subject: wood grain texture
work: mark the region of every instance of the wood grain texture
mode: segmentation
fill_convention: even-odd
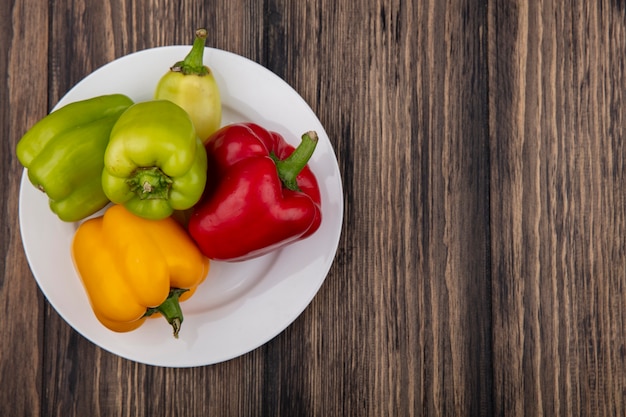
[[[490,48],[490,100],[493,278],[494,350],[494,411],[500,415],[622,415],[626,414],[625,320],[626,316],[625,263],[624,130],[624,65],[626,47],[624,3],[545,2],[511,2],[505,7],[499,2],[492,2]]]
[[[0,208],[3,267],[0,279],[0,335],[0,415],[75,416],[387,416],[502,416],[617,416],[626,414],[626,247],[626,196],[624,160],[626,5],[618,0],[596,2],[440,0],[357,0],[351,1],[223,0],[174,2],[163,0],[114,0],[100,3],[81,0],[8,0],[0,8],[0,77],[7,87],[0,90],[0,125],[3,129]],[[74,85],[93,70],[125,54],[157,46],[190,43],[195,27],[209,27],[208,45],[243,55],[274,71],[303,96],[321,120],[336,151],[345,191],[344,225],[337,256],[324,285],[305,312],[282,333],[255,351],[224,363],[191,369],[157,368],[127,361],[98,348],[69,327],[40,295],[25,259],[19,235],[18,196],[21,167],[13,155],[18,138]],[[22,70],[27,50],[29,72]]]
[[[43,298],[30,274],[21,243],[18,221],[18,210],[17,197],[22,168],[14,155],[15,144],[27,127],[46,114],[47,82],[47,29],[48,11],[46,5],[39,1],[5,2],[0,5],[0,80],[0,123],[2,134],[0,157],[0,184],[0,209],[1,227],[0,257],[4,260],[0,269],[0,336],[0,379],[3,387],[0,396],[0,415],[29,415],[33,410],[38,411],[42,404],[42,377],[44,370],[42,350],[44,329],[43,324]]]

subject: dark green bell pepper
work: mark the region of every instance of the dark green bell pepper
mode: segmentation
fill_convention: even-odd
[[[104,166],[104,153],[109,140],[111,129],[121,114],[133,104],[132,99],[120,94],[99,96],[71,103],[51,113],[39,121],[23,135],[16,147],[16,154],[20,162],[27,170],[29,180],[35,186],[47,194],[51,210],[62,220],[70,222],[78,221],[95,213],[106,205],[109,201],[102,188],[101,177]]]
[[[161,219],[169,216],[176,210],[186,210],[198,202],[204,190],[207,172],[207,156],[202,141],[198,138],[193,124],[188,114],[179,106],[167,100],[153,100],[135,104],[123,113],[114,125],[104,157],[104,169],[102,175],[102,185],[105,193],[112,202],[123,205],[135,215],[149,219]]]

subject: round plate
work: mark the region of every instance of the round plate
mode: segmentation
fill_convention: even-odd
[[[341,180],[335,154],[323,126],[306,102],[286,83],[267,69],[243,57],[217,49],[206,48],[204,61],[213,71],[223,100],[223,124],[241,121],[251,121],[282,134],[288,142],[297,146],[304,131],[315,130],[320,139],[309,165],[318,178],[322,200],[322,222],[318,231],[308,238],[254,260],[236,263],[212,262],[208,277],[191,298],[181,304],[185,318],[178,340],[173,337],[169,324],[164,319],[149,319],[137,330],[126,333],[115,333],[102,326],[95,318],[71,258],[70,245],[78,224],[61,222],[49,209],[47,197],[29,183],[25,170],[21,180],[19,214],[22,238],[29,265],[42,292],[61,317],[83,336],[104,349],[127,359],[156,366],[185,367],[208,365],[231,359],[257,348],[281,332],[300,315],[320,288],[335,257],[343,220],[343,197]],[[125,93],[136,102],[150,100],[159,79],[174,63],[184,58],[190,46],[168,46],[141,51],[120,58],[100,68],[81,81],[61,99],[56,108],[72,102],[104,94]]]

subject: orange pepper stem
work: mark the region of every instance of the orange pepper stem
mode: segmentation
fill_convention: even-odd
[[[172,327],[174,337],[177,338],[183,321],[183,314],[179,302],[179,297],[185,292],[189,290],[187,289],[172,288],[166,300],[157,307],[150,308],[146,311],[145,316],[149,316],[157,312],[161,313]]]

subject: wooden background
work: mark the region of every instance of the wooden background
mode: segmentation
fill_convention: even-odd
[[[0,183],[1,255],[4,260],[0,278],[0,415],[71,416],[421,416],[626,416],[626,146],[626,5],[624,1],[370,0],[216,0],[212,1],[126,0],[5,0],[0,3],[0,123],[2,133]],[[249,354],[214,366],[186,369],[154,368],[118,358],[91,344],[67,325],[46,302],[35,283],[23,253],[17,214],[21,168],[14,155],[15,144],[28,127],[45,115],[72,86],[96,68],[127,53],[156,46],[189,43],[194,28],[209,27],[208,45],[240,54],[267,67],[293,86],[317,113],[336,150],[345,190],[345,223],[336,259],[323,287],[305,312],[282,334]]]

